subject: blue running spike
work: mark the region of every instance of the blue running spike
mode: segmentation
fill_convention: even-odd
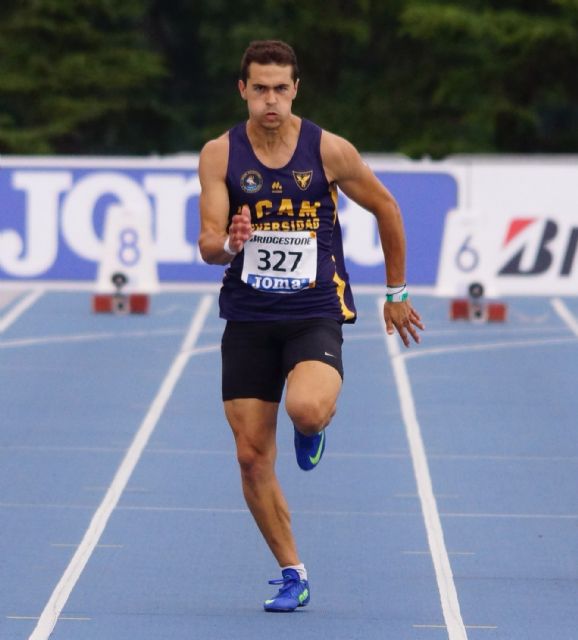
[[[264,602],[264,610],[270,612],[292,612],[298,607],[304,607],[309,603],[310,597],[309,585],[307,580],[301,580],[297,571],[293,569],[284,569],[282,572],[282,579],[270,580],[269,584],[281,586],[276,596]]]
[[[295,433],[294,440],[297,462],[300,468],[306,471],[312,470],[317,466],[321,459],[325,448],[325,432],[324,430],[313,436],[307,436],[302,434],[295,428]]]

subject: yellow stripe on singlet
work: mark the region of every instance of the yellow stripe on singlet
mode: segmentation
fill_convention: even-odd
[[[348,308],[345,302],[344,296],[346,284],[344,280],[339,275],[336,270],[333,279],[337,286],[337,293],[341,309],[341,311],[345,321],[353,319],[355,317],[355,313]],[[334,205],[334,213],[333,222],[335,226],[337,219],[338,192],[335,184],[330,184],[330,192]],[[335,259],[333,256],[333,260],[335,264]]]
[[[338,191],[336,186],[333,182],[329,186],[329,192],[332,199],[334,208],[333,220],[334,227],[337,221],[338,201]]]
[[[345,287],[346,285],[344,280],[335,272],[333,279],[337,286],[337,293],[343,316],[345,321],[355,318],[355,313],[349,309],[345,303],[344,297]]]

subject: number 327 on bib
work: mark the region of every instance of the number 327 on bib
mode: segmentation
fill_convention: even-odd
[[[273,232],[255,231],[244,247],[244,258],[242,276],[242,280],[257,290],[270,293],[293,293],[315,285],[317,270],[317,238],[315,233],[310,231],[290,232]]]

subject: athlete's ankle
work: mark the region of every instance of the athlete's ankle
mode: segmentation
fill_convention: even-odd
[[[283,566],[281,568],[282,571],[286,569],[292,569],[296,571],[299,575],[301,580],[307,580],[307,571],[304,564],[303,563],[299,563],[299,564]]]

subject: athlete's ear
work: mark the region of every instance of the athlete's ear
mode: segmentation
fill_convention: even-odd
[[[244,80],[239,79],[238,82],[238,88],[241,96],[243,100],[247,100],[246,93],[247,89],[246,84],[242,81]]]
[[[297,78],[294,83],[294,97],[298,96],[297,95],[298,88],[299,84],[299,78]]]

